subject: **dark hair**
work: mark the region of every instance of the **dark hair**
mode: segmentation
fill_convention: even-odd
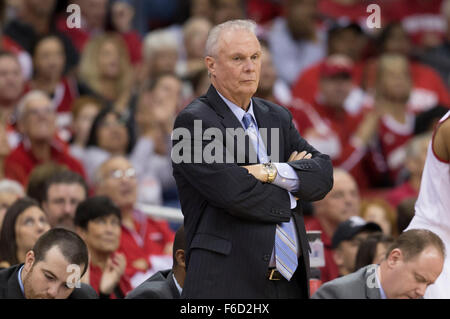
[[[437,105],[432,108],[417,115],[415,120],[414,131],[414,135],[418,135],[427,132],[433,131],[434,127],[441,118],[448,112],[448,108],[442,105]]]
[[[88,140],[86,146],[98,146],[98,131],[101,125],[105,119],[108,114],[114,114],[119,121],[123,122],[127,130],[128,136],[128,145],[126,149],[126,154],[129,154],[133,148],[135,143],[135,135],[132,127],[130,121],[127,121],[124,115],[123,115],[116,111],[110,104],[102,109],[97,115],[94,120],[91,127]]]
[[[57,171],[53,174],[48,177],[45,181],[45,192],[44,201],[48,199],[48,191],[51,186],[55,184],[79,184],[84,189],[86,197],[88,196],[88,187],[86,182],[82,176],[75,172],[68,170],[64,170],[60,171]]]
[[[404,256],[404,260],[408,261],[412,259],[417,256],[430,246],[434,246],[441,254],[444,259],[446,255],[445,246],[440,237],[431,231],[424,229],[411,229],[400,234],[399,236],[389,248],[386,253],[386,259],[392,251],[397,248],[401,250]]]
[[[52,161],[45,163],[41,164],[35,167],[31,172],[28,179],[27,188],[26,192],[29,197],[34,199],[41,203],[46,199],[46,181],[52,176],[58,172],[68,170],[66,166],[61,165]]]
[[[185,250],[186,248],[186,243],[185,236],[184,227],[182,224],[177,231],[175,235],[175,236],[173,244],[173,266],[174,268],[176,264],[177,266],[176,255],[176,251],[182,249],[180,250]]]
[[[10,206],[6,212],[0,234],[0,261],[7,261],[10,265],[14,265],[20,263],[17,257],[17,246],[15,228],[16,223],[19,216],[26,210],[31,207],[39,207],[39,203],[35,200],[31,198],[27,197],[23,197],[18,199]]]
[[[372,264],[374,259],[376,255],[377,247],[379,243],[385,244],[387,246],[393,243],[394,239],[392,236],[386,235],[380,232],[376,232],[378,233],[373,233],[368,236],[360,245],[356,256],[355,263],[355,271],[365,266]]]
[[[84,265],[84,269],[80,277],[82,277],[86,271],[88,266],[88,250],[86,245],[79,235],[71,231],[61,228],[53,228],[42,235],[37,241],[32,249],[35,256],[35,264],[45,259],[48,251],[55,246],[57,246],[66,260],[71,264]]]
[[[74,224],[79,227],[83,229],[87,229],[89,222],[96,219],[101,217],[113,215],[117,217],[121,220],[121,214],[120,210],[111,200],[111,199],[105,196],[93,196],[95,197],[88,198],[79,204],[76,210],[74,220]]]
[[[43,41],[47,39],[55,39],[59,42],[63,49],[64,55],[66,56],[65,48],[63,40],[62,41],[61,36],[55,33],[48,33],[50,34],[45,34],[40,36],[33,41],[32,46],[30,53],[32,57],[33,58],[34,58],[37,50],[38,45]]]
[[[406,32],[401,22],[391,22],[384,28],[382,30],[376,40],[377,47],[379,51],[379,53],[383,53],[385,49],[385,45],[388,39],[392,36],[392,32],[396,29],[398,28],[402,29],[405,34],[406,34]]]

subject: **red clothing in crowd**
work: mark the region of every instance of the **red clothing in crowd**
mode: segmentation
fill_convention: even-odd
[[[325,266],[320,268],[321,274],[321,279],[322,283],[332,280],[339,277],[339,271],[338,267],[335,262],[333,256],[333,251],[331,243],[331,239],[324,231],[318,219],[314,218],[316,217],[304,216],[305,227],[307,231],[317,230],[321,232],[321,239],[324,245],[324,250]]]
[[[399,176],[406,160],[406,146],[408,141],[413,137],[415,118],[414,114],[410,111],[406,115],[406,119],[405,123],[400,123],[390,116],[384,116],[380,119],[377,131],[378,138],[379,150],[385,163],[390,179],[393,184],[397,184]]]
[[[110,295],[110,299],[121,299],[125,297],[128,292],[132,290],[132,287],[128,278],[124,273],[120,279],[118,286],[113,291]],[[94,288],[98,295],[100,295],[100,284],[101,278],[103,274],[103,270],[101,268],[90,263],[89,270],[89,279],[90,285]],[[120,290],[119,294],[118,296],[117,288]]]
[[[367,13],[367,7],[370,3],[374,3],[378,2],[373,0],[369,2],[365,1],[355,1],[350,4],[343,4],[333,0],[319,0],[318,5],[318,11],[324,16],[331,19],[336,20],[341,19],[345,17],[351,21],[360,24],[361,26],[365,26],[370,13]]]
[[[329,155],[335,167],[341,167],[352,174],[361,188],[367,188],[369,182],[361,164],[367,150],[358,147],[353,140],[353,135],[361,122],[365,114],[369,109],[364,106],[356,110],[348,111],[343,108],[339,111],[331,107],[325,106],[316,101],[312,104],[306,103],[299,99],[294,100],[290,109],[292,113],[294,123],[302,136],[312,145],[320,151]]]
[[[390,0],[384,2],[383,7],[384,15],[386,15],[389,21],[401,21],[404,28],[411,38],[414,44],[422,46],[426,40],[426,38],[431,36],[440,42],[445,37],[446,31],[446,23],[441,11],[443,0]]]
[[[138,272],[145,272],[152,268],[150,261],[150,257],[153,255],[163,255],[166,245],[172,243],[175,235],[166,221],[157,221],[149,218],[141,212],[135,211],[134,216],[134,220],[135,230],[132,230],[122,225],[122,231],[120,245],[118,251],[124,254],[127,261],[127,265],[125,273],[130,279]],[[133,264],[138,259],[144,259],[149,266],[148,269],[139,269],[134,267]]]
[[[69,140],[72,134],[71,130],[72,118],[71,110],[73,101],[79,96],[77,85],[74,79],[66,77],[62,77],[61,81],[56,87],[54,93],[52,97],[52,105],[57,114],[57,120],[58,132],[59,136],[65,141]],[[32,89],[29,82],[25,86],[25,93]]]
[[[43,162],[35,158],[31,151],[31,147],[28,141],[24,140],[6,157],[4,164],[4,169],[5,177],[15,180],[25,186],[27,185],[29,175],[35,166],[43,163]],[[83,167],[81,163],[70,155],[66,144],[57,138],[55,138],[51,145],[51,160],[58,164],[67,166],[70,170],[80,174],[83,178],[87,178]]]
[[[438,104],[450,108],[450,94],[444,83],[437,73],[431,68],[419,62],[411,61],[410,68],[413,84],[410,100],[409,107],[416,114],[430,109]],[[299,98],[309,103],[313,103],[317,97],[319,89],[320,71],[324,59],[305,70],[293,86],[292,91],[293,98]],[[376,77],[376,60],[370,60],[366,63],[356,63],[353,72],[353,82],[367,89],[373,89]]]
[[[417,198],[419,193],[418,194],[418,190],[414,189],[409,182],[406,182],[399,186],[398,186],[387,193],[385,197],[388,202],[394,207],[396,207],[403,201],[410,198]]]
[[[79,28],[69,28],[67,25],[65,16],[61,16],[57,21],[57,29],[67,35],[71,39],[73,44],[78,52],[82,52],[84,47],[90,38],[91,37],[91,33],[83,27]],[[126,45],[129,55],[131,64],[135,64],[141,61],[142,44],[141,39],[139,35],[136,31],[131,31],[126,33],[119,33],[122,37]]]
[[[438,104],[450,108],[450,96],[449,92],[441,78],[433,69],[417,61],[410,61],[410,69],[412,80],[412,88],[409,103],[409,109],[416,114],[430,109]],[[376,60],[370,60],[364,65],[362,64],[355,67],[354,77],[355,82],[369,89],[373,88],[375,83],[377,66]]]

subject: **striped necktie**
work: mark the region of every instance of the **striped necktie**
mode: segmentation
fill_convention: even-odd
[[[277,270],[289,281],[294,273],[298,265],[298,253],[295,240],[295,227],[291,218],[289,222],[277,224],[276,228],[275,245],[274,250]],[[252,142],[258,155],[259,162],[268,162],[266,161],[261,161],[261,159],[267,159],[267,154],[265,154],[265,148],[260,146],[258,142],[259,140],[259,136],[252,115],[246,112],[242,120],[246,130],[249,134]]]

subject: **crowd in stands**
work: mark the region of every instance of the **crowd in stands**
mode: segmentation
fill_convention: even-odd
[[[153,275],[178,276],[185,257],[172,245],[179,225],[150,217],[136,208],[137,203],[180,208],[171,162],[171,134],[176,115],[195,98],[206,93],[210,83],[203,59],[208,32],[215,25],[231,19],[251,19],[256,21],[263,53],[261,78],[256,95],[288,108],[299,132],[313,147],[331,157],[334,168],[334,187],[322,201],[304,204],[306,230],[321,230],[325,251],[325,264],[318,275],[322,283],[353,272],[369,264],[380,263],[389,245],[408,225],[413,216],[428,146],[432,138],[434,126],[450,107],[450,0],[229,0],[5,0],[0,3],[0,268],[26,262],[26,253],[49,228],[62,227],[76,232],[85,241],[91,261],[82,281],[92,286],[102,298],[122,298]],[[369,27],[368,4],[378,4],[380,9],[380,27]],[[71,4],[79,5],[80,27],[72,27],[67,23],[72,13],[65,10]]]

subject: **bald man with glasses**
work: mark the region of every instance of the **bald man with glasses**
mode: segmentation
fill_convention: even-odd
[[[136,209],[138,187],[136,171],[128,159],[122,156],[114,156],[102,164],[97,171],[95,175],[94,182],[95,191],[96,195],[101,195],[109,197],[121,210],[122,222],[122,233],[119,251],[123,253],[127,260],[127,267],[124,273],[131,278],[131,286],[135,287],[141,283],[156,271],[163,270],[152,264],[152,259],[158,258],[158,261],[170,263],[167,268],[171,267],[171,258],[174,233],[170,228],[166,221],[152,219],[140,211]]]

